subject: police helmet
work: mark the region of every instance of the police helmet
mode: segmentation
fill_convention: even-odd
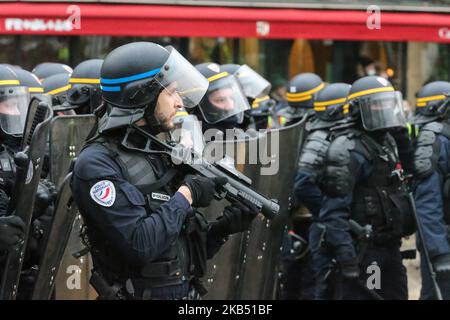
[[[67,109],[67,92],[71,86],[69,82],[70,74],[63,73],[57,74],[49,76],[42,82],[44,89],[44,93],[49,95],[52,103],[52,107],[54,111],[62,111]]]
[[[270,92],[271,86],[270,82],[263,77],[246,64],[242,65],[234,64],[225,64],[221,66],[221,70],[225,71],[236,76],[242,87],[245,94],[248,98],[253,99],[260,97],[266,96]]]
[[[433,121],[439,118],[444,118],[448,117],[448,106],[450,103],[450,82],[444,81],[435,81],[425,85],[417,92],[416,97],[416,110],[415,123],[419,124]]]
[[[67,101],[69,104],[71,109],[74,109],[80,113],[91,113],[101,104],[100,79],[100,75],[103,59],[90,59],[83,62],[76,66],[70,77],[69,82],[71,86],[67,92]]]
[[[205,122],[209,124],[215,124],[227,122],[232,122],[235,124],[242,123],[243,119],[243,111],[251,109],[241,85],[235,76],[224,70],[217,63],[203,63],[195,66],[198,71],[208,80],[209,84],[207,92],[199,104],[200,115]]]
[[[269,117],[275,114],[276,101],[267,95],[260,98],[254,99],[252,103],[252,109],[248,111],[250,116],[254,119],[256,129],[264,129],[268,127]]]
[[[343,119],[349,112],[349,106],[347,103],[347,97],[351,87],[349,84],[343,83],[334,83],[328,85],[322,90],[317,93],[317,96],[314,102],[314,109],[316,117],[324,121],[337,121]]]
[[[30,99],[28,88],[22,85],[16,73],[10,68],[6,66],[0,66],[0,135],[4,143],[4,139],[11,138],[20,138],[23,134],[26,117]]]
[[[184,107],[191,108],[197,105],[207,90],[208,82],[176,49],[170,46],[165,47],[149,42],[134,42],[119,47],[110,52],[105,58],[101,70],[100,86],[102,97],[108,104],[106,112],[99,123],[99,132],[122,127],[129,125],[145,117],[149,126],[156,127],[160,125],[154,114],[158,97],[162,90],[166,90],[172,96],[177,98]]]
[[[44,62],[44,63],[39,64],[32,69],[32,73],[36,75],[41,82],[48,77],[57,74],[61,74],[61,73],[70,75],[73,71],[73,69],[69,66],[65,64],[59,63]]]
[[[30,72],[26,70],[22,69],[14,69],[14,73],[15,72],[20,82],[23,86],[27,87],[30,94],[30,100],[35,97],[42,101],[46,102],[50,107],[52,104],[50,95],[44,93],[44,88],[37,76]]]
[[[325,84],[319,76],[313,73],[302,73],[297,75],[290,80],[288,84],[287,93],[287,99],[289,106],[293,107],[308,108],[312,109],[314,105],[314,101],[317,93],[325,87]]]
[[[402,95],[400,92],[396,91],[390,82],[384,78],[377,76],[367,76],[357,80],[353,83],[349,93],[348,99],[350,106],[350,112],[352,117],[356,118],[360,115],[363,126],[366,130],[370,131],[400,127],[406,127],[406,119],[404,113]]]

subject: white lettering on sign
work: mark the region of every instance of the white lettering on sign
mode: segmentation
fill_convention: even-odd
[[[38,19],[32,19],[10,18],[5,18],[5,29],[8,31],[55,31],[59,32],[72,31],[73,29],[72,21],[70,20],[54,19],[50,20]]]

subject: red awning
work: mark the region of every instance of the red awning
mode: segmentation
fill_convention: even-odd
[[[111,4],[36,3],[0,3],[0,34],[79,35],[149,36],[201,37],[239,37],[327,39],[348,40],[420,41],[439,42],[450,42],[450,14],[388,12],[380,12],[379,29],[376,28],[377,17],[364,11],[276,9],[207,7]]]

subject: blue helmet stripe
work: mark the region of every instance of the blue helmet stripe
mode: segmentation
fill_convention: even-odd
[[[130,76],[121,78],[113,79],[109,79],[101,78],[101,83],[104,84],[120,84],[133,81],[142,79],[150,77],[160,72],[160,68],[156,68],[147,72]]]
[[[100,86],[101,90],[104,91],[113,91],[111,92],[117,91],[121,91],[121,87],[119,86],[112,86],[110,87]]]

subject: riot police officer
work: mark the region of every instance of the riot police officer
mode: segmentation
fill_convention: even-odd
[[[354,82],[349,93],[350,114],[356,125],[336,133],[327,151],[322,186],[325,195],[318,219],[321,227],[311,231],[311,236],[321,240],[321,245],[314,256],[315,270],[325,270],[331,266],[337,266],[342,280],[338,297],[346,299],[367,299],[371,298],[408,299],[406,270],[402,263],[400,250],[401,238],[414,233],[414,220],[412,214],[412,205],[404,181],[395,141],[389,133],[392,128],[405,127],[406,123],[403,113],[401,96],[386,79],[375,76],[368,76]],[[373,272],[378,274],[371,278],[371,287],[367,286],[367,279]]]
[[[143,131],[153,135],[173,129],[173,118],[180,107],[192,108],[199,103],[207,89],[208,81],[173,48],[146,42],[125,44],[106,55],[101,71],[101,84],[102,96],[105,103],[105,113],[99,121],[97,134],[89,140],[77,159],[72,178],[73,196],[84,219],[94,264],[91,282],[102,298],[117,299],[192,299],[203,291],[198,279],[205,273],[206,259],[211,257],[226,240],[227,235],[247,229],[255,215],[254,211],[245,206],[235,204],[225,208],[222,216],[216,222],[208,223],[193,207],[207,207],[213,197],[214,189],[226,182],[221,179],[210,179],[184,174],[170,164],[170,157],[156,150]]]
[[[414,162],[416,183],[415,190],[415,197],[417,213],[423,227],[424,243],[429,254],[443,299],[450,299],[450,249],[448,237],[448,225],[450,220],[449,183],[450,162],[449,158],[450,146],[450,125],[449,121],[450,83],[445,81],[435,81],[424,86],[417,92],[416,115],[415,123],[421,127],[415,145],[415,158]],[[423,252],[421,252],[421,268],[422,282],[421,299],[431,299],[436,298],[435,293]]]
[[[15,88],[15,94],[10,94],[11,101],[18,102],[20,112],[20,116],[11,114],[7,117],[13,117],[9,122],[16,122],[17,127],[14,134],[6,130],[2,129],[3,140],[1,141],[2,155],[1,163],[10,163],[10,166],[2,165],[2,175],[4,190],[9,197],[11,196],[13,180],[15,175],[14,153],[20,150],[24,126],[28,108],[29,97],[35,97],[43,101],[48,102],[48,97],[44,94],[44,90],[40,82],[35,75],[25,70],[17,67],[13,69],[15,76],[20,83],[20,87]],[[53,203],[56,197],[56,189],[53,184],[46,180],[41,180],[37,190],[31,226],[29,231],[30,235],[28,239],[27,249],[22,269],[18,295],[17,299],[25,299],[29,298],[36,273],[42,249],[41,244],[48,225],[52,217]],[[3,215],[6,214],[7,202],[2,194],[2,199]],[[16,216],[9,216],[8,219],[21,220]]]
[[[207,141],[216,133],[220,135],[226,134],[228,130],[233,130],[243,123],[244,119],[244,111],[249,110],[250,106],[241,85],[235,76],[226,71],[219,65],[215,63],[203,63],[195,66],[198,71],[207,79],[209,83],[207,92],[194,111],[202,122],[202,130],[205,132],[211,129],[205,137]]]
[[[72,108],[78,114],[92,114],[96,108],[100,106],[101,102],[100,81],[100,74],[103,61],[102,59],[90,59],[83,62],[76,66],[69,79],[70,87],[67,92],[67,99],[68,105],[66,109]]]
[[[325,84],[319,76],[313,73],[302,73],[297,75],[290,80],[288,84],[287,97],[288,107],[279,110],[278,115],[286,118],[286,126],[299,121],[303,116],[307,115],[308,117],[314,115],[314,101],[317,93],[325,87]]]
[[[248,128],[257,129],[264,129],[267,127],[267,123],[269,112],[268,107],[274,108],[275,101],[269,98],[268,94],[271,88],[271,83],[247,65],[229,64],[225,64],[221,65],[221,69],[236,76],[242,87],[243,91],[249,102],[252,108],[244,112],[244,120],[240,126],[244,131]]]
[[[351,86],[342,82],[329,85],[317,93],[314,104],[315,118],[311,121],[308,135],[302,149],[294,182],[294,199],[292,216],[291,217],[293,231],[297,236],[303,239],[302,252],[286,257],[287,264],[286,269],[288,269],[286,283],[286,289],[288,297],[299,297],[305,299],[315,299],[315,277],[312,277],[312,257],[308,249],[307,240],[309,236],[309,229],[317,227],[317,220],[323,196],[316,180],[322,168],[326,152],[329,145],[331,129],[344,119],[349,113],[349,106],[346,99]],[[309,239],[309,247],[313,254],[319,245],[319,239]],[[295,244],[297,240],[292,235],[289,239]],[[299,277],[301,279],[293,282],[292,277]]]
[[[18,77],[12,69],[4,65],[0,65],[0,158],[1,162],[0,181],[0,255],[3,256],[6,250],[10,249],[15,245],[24,237],[25,229],[25,223],[18,217],[13,215],[7,216],[6,215],[14,177],[14,162],[13,157],[20,141],[19,137],[22,133],[28,105],[28,90],[20,84]]]
[[[44,62],[39,64],[33,68],[32,73],[36,75],[41,82],[45,80],[47,78],[53,75],[58,74],[66,74],[70,75],[73,71],[73,69],[69,66],[65,64],[59,63],[48,62]]]

